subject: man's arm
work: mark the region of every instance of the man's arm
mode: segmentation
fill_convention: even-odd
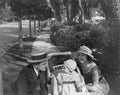
[[[46,71],[46,75],[47,83],[50,84],[51,80],[51,73],[49,67],[48,62],[47,60]]]
[[[22,71],[21,71],[18,77],[17,83],[18,91],[17,95],[27,95],[27,86],[28,88],[27,81],[27,75]]]

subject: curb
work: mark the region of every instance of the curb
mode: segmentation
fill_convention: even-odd
[[[7,51],[11,48],[16,44],[19,42],[17,40],[14,44],[13,42],[13,45],[8,48],[4,51],[3,52],[1,55],[1,57],[3,57]]]
[[[19,43],[19,41],[15,41],[17,42],[13,43],[13,45],[12,45],[8,48],[4,50],[6,51],[3,51],[3,53],[1,55],[2,58],[8,50],[14,46],[14,45]],[[23,37],[23,39],[25,38],[27,37]],[[23,43],[24,43],[24,42],[23,41]]]

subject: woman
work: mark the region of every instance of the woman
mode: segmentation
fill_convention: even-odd
[[[79,62],[80,62],[81,71],[85,80],[86,86],[91,95],[107,95],[107,94],[109,90],[109,86],[107,82],[103,76],[102,77],[101,72],[97,65],[92,61],[95,60],[94,56],[92,55],[92,51],[86,46],[81,46],[77,53],[78,55],[77,57]]]

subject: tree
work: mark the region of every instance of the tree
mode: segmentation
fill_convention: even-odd
[[[61,21],[61,12],[60,14],[61,6],[61,0],[50,0],[51,5],[54,11],[55,18],[59,21]]]
[[[0,7],[3,8],[6,2],[6,0],[0,0]]]
[[[14,14],[18,19],[19,33],[19,47],[22,48],[23,48],[23,44],[22,33],[22,17],[25,15],[26,11],[26,7],[24,3],[25,2],[23,2],[20,0],[12,0],[10,1],[11,9]]]
[[[112,39],[114,43],[112,47],[111,48],[111,49],[115,49],[114,52],[116,51],[117,53],[113,55],[115,55],[116,55],[114,59],[116,60],[114,60],[116,64],[116,66],[114,63],[114,67],[116,67],[120,69],[120,65],[118,64],[120,61],[120,57],[119,59],[120,55],[119,57],[120,51],[120,47],[119,49],[120,44],[119,40],[120,36],[119,32],[120,28],[119,25],[120,27],[120,0],[102,0],[104,1],[100,0],[100,2],[102,6],[104,12],[107,20],[109,23],[110,27],[114,28],[113,29],[113,31],[111,33],[111,39]],[[111,51],[110,49],[109,51]],[[112,54],[110,54],[112,55],[114,54]]]
[[[51,4],[51,5],[53,8],[55,15],[56,19],[61,22],[62,20],[64,23],[66,18],[67,22],[73,22],[76,16],[78,15],[79,17],[82,16],[83,11],[82,7],[81,0],[50,0]]]
[[[30,28],[29,26],[30,30],[30,38],[32,36],[31,25],[31,20],[34,20],[34,26],[35,24],[35,20],[38,20],[38,22],[45,20],[49,18],[53,17],[53,12],[52,12],[50,7],[48,7],[47,2],[46,0],[34,0],[34,2],[31,0],[26,0],[29,1],[25,3],[26,7],[26,16],[29,20],[29,24]],[[37,24],[40,25],[40,24],[41,23]]]
[[[20,40],[19,42],[22,43],[22,32],[21,33],[20,31],[22,31],[22,22],[21,21],[24,16],[25,18],[29,19],[29,25],[30,33],[30,37],[32,37],[31,22],[32,20],[36,20],[36,19],[40,21],[40,20],[44,20],[49,18],[52,17],[53,14],[50,7],[47,6],[47,1],[45,0],[33,0],[35,1],[31,0],[11,0],[11,3],[10,1],[11,8],[14,13],[14,15],[16,15],[19,19],[19,36]],[[22,47],[22,44],[20,44],[20,47]]]

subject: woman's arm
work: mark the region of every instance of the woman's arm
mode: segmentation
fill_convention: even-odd
[[[27,80],[27,76],[25,72],[23,71],[21,71],[18,77],[17,84],[17,86],[18,90],[17,95],[29,95],[27,93],[27,89],[29,88],[27,88],[28,86],[27,82],[28,84]]]
[[[93,92],[91,91],[96,91],[97,89],[98,88],[94,85],[86,85],[86,88],[89,90],[87,91]]]
[[[92,77],[93,85],[99,84],[99,80],[101,76],[99,68],[96,66],[94,68],[93,66],[92,73]]]
[[[92,74],[92,80],[93,82],[89,84],[86,85],[87,89],[90,91],[96,91],[97,89],[97,85],[99,84],[100,72],[98,68],[99,67],[93,67],[91,72]]]

